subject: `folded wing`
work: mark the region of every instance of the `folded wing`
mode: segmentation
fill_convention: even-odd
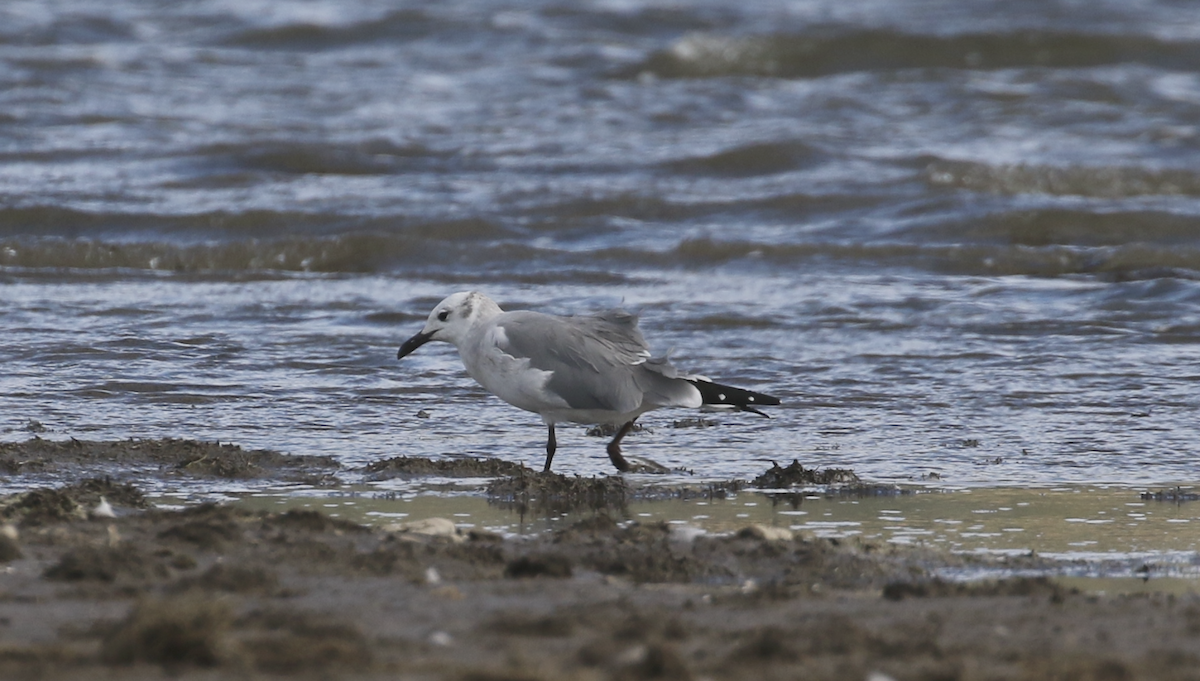
[[[649,357],[648,347],[638,329],[636,316],[620,310],[613,310],[598,315],[562,317],[527,311],[505,312],[496,322],[499,330],[497,346],[511,356],[528,360],[531,367],[552,373],[545,387],[564,400],[573,409],[599,410],[627,413],[637,411],[642,405],[643,391],[635,377],[639,368]]]

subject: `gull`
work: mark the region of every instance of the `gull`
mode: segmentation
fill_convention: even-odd
[[[497,303],[479,291],[457,292],[442,300],[429,315],[423,329],[403,343],[396,357],[400,360],[431,340],[454,344],[468,374],[487,390],[509,404],[540,415],[548,430],[544,471],[548,473],[557,447],[555,423],[566,422],[620,426],[606,448],[610,460],[621,473],[634,469],[621,454],[620,443],[643,413],[663,407],[697,407],[712,405],[768,416],[755,407],[781,404],[779,398],[712,382],[704,376],[682,374],[665,357],[653,358],[637,325],[637,316],[617,308],[592,315],[560,316],[530,311],[503,311]]]

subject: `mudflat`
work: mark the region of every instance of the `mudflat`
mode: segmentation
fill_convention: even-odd
[[[494,480],[493,493],[537,511],[537,499],[579,491],[580,520],[554,531],[520,538],[463,530],[447,519],[426,518],[371,528],[310,510],[262,511],[225,503],[157,509],[142,496],[137,479],[96,476],[106,461],[144,476],[270,477],[336,481],[337,463],[192,441],[56,442],[38,439],[0,446],[0,471],[62,475],[63,482],[4,498],[0,550],[0,679],[222,679],[273,678],[527,680],[544,679],[1195,679],[1200,678],[1200,596],[1193,594],[1107,595],[1077,591],[1040,577],[951,584],[934,578],[936,569],[982,559],[925,548],[810,536],[754,524],[728,534],[697,534],[675,525],[630,521],[611,502],[623,493],[620,478],[576,479],[537,473],[496,462],[462,462],[473,475],[481,465]],[[398,459],[376,465],[369,475],[454,474],[445,462]]]

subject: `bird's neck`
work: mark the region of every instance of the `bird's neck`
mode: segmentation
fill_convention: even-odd
[[[504,312],[494,300],[480,294],[477,299],[471,301],[473,305],[473,309],[471,315],[473,324],[478,324],[486,322]]]

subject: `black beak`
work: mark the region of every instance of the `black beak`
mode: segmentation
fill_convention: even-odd
[[[398,352],[397,359],[401,359],[410,354],[423,345],[432,339],[435,332],[430,332],[426,333],[418,333],[403,343]]]

